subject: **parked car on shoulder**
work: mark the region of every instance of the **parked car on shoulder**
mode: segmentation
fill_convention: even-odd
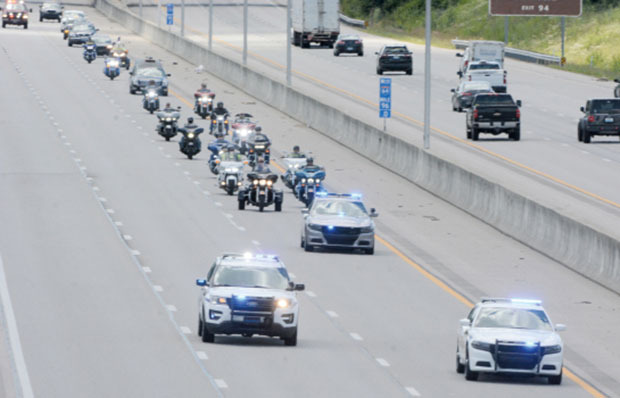
[[[620,137],[620,99],[592,99],[587,101],[586,106],[580,108],[584,115],[579,121],[578,126],[578,141],[586,143],[590,143],[592,137],[597,135],[614,136]]]
[[[407,75],[411,75],[413,72],[413,61],[412,52],[404,45],[387,45],[382,47],[380,51],[374,54],[377,55],[376,74],[382,75],[384,71],[404,71]]]
[[[335,45],[334,50],[334,56],[338,56],[344,53],[351,53],[356,54],[359,56],[364,56],[363,42],[361,38],[357,35],[345,34],[341,34],[338,38]]]

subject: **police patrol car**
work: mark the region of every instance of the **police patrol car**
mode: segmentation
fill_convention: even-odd
[[[552,324],[540,301],[532,300],[495,298],[483,298],[470,312],[467,318],[460,320],[457,342],[456,369],[458,373],[464,373],[467,380],[476,380],[480,372],[493,373],[516,373],[547,376],[549,384],[560,384],[562,380],[563,354],[563,342],[557,332],[565,330],[567,326],[560,324]]]
[[[197,279],[196,284],[202,287],[199,302],[199,320],[198,335],[202,337],[202,342],[214,342],[215,334],[240,334],[249,338],[255,334],[282,338],[287,346],[295,346],[297,342],[297,330],[299,309],[295,291],[302,291],[305,287],[301,284],[294,284],[290,279],[285,266],[277,256],[249,254],[225,254],[217,258],[210,269],[205,279]]]

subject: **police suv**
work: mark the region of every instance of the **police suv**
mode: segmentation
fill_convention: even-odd
[[[467,380],[476,380],[480,372],[491,373],[516,373],[543,376],[547,376],[549,384],[560,384],[562,380],[563,356],[563,342],[557,332],[565,330],[566,326],[561,324],[553,325],[549,317],[543,308],[540,301],[534,300],[495,298],[483,298],[470,312],[467,318],[460,320],[457,340],[456,369],[458,373],[464,373]]]
[[[250,337],[255,334],[282,338],[287,346],[295,346],[297,342],[297,330],[299,309],[295,291],[302,291],[305,287],[301,284],[294,284],[290,279],[284,263],[276,256],[268,255],[254,255],[248,254],[225,254],[217,258],[211,267],[205,279],[197,279],[196,284],[202,287],[199,302],[199,320],[198,335],[202,337],[202,342],[214,342],[215,334],[240,334],[246,337]]]

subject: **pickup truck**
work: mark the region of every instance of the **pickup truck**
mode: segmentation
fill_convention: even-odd
[[[579,121],[578,126],[578,140],[585,143],[591,143],[591,137],[596,135],[615,136],[620,136],[620,99],[592,99],[587,101],[586,106],[580,108],[584,115]]]
[[[461,77],[462,81],[485,81],[489,83],[494,91],[498,93],[504,93],[507,91],[506,86],[507,82],[506,75],[506,71],[502,69],[500,64],[498,62],[478,61],[469,63],[465,73],[457,72],[457,74]]]
[[[475,95],[471,107],[467,109],[466,120],[466,124],[467,138],[477,141],[480,133],[487,133],[495,135],[506,132],[511,140],[520,141],[520,112],[521,100],[514,101],[511,95],[507,94],[485,93]]]

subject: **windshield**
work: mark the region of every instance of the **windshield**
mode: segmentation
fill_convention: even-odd
[[[592,103],[592,113],[620,113],[620,100],[608,99],[610,100],[594,100]]]
[[[476,104],[501,105],[514,105],[514,101],[510,95],[478,95],[475,99]]]
[[[220,268],[216,273],[213,279],[213,286],[258,287],[258,288],[281,289],[283,290],[289,288],[289,280],[284,269],[250,266],[226,266]]]
[[[10,11],[14,11],[23,12],[27,10],[23,4],[7,4],[6,6],[6,10]]]
[[[487,70],[494,69],[496,70],[500,69],[499,65],[497,64],[488,63],[484,63],[482,64],[471,64],[469,68],[471,70]]]
[[[359,218],[368,216],[362,202],[355,202],[340,200],[332,201],[324,200],[320,200],[315,202],[310,214],[313,216],[342,216]]]
[[[526,309],[503,307],[494,308],[489,306],[488,308],[482,308],[475,321],[474,327],[483,328],[504,328],[519,329],[538,330],[551,331],[552,329],[549,320],[543,310]]]
[[[72,11],[65,11],[63,14],[63,16],[67,19],[78,19],[84,18],[84,14],[82,12]]]
[[[146,67],[148,68],[143,68],[138,71],[138,75],[142,76],[143,77],[155,77],[159,78],[164,76],[164,74],[160,69],[153,67]]]
[[[105,36],[96,35],[91,38],[96,42],[101,43],[110,43],[112,42],[110,37],[109,36]]]
[[[73,28],[73,31],[77,33],[82,32],[90,32],[91,29],[90,28],[88,25],[78,25]]]
[[[385,53],[390,54],[407,54],[408,52],[408,51],[406,47],[387,47],[389,48],[385,48]]]
[[[53,3],[45,3],[42,5],[42,9],[45,10],[49,9],[52,10],[58,10],[61,8],[59,4]]]

